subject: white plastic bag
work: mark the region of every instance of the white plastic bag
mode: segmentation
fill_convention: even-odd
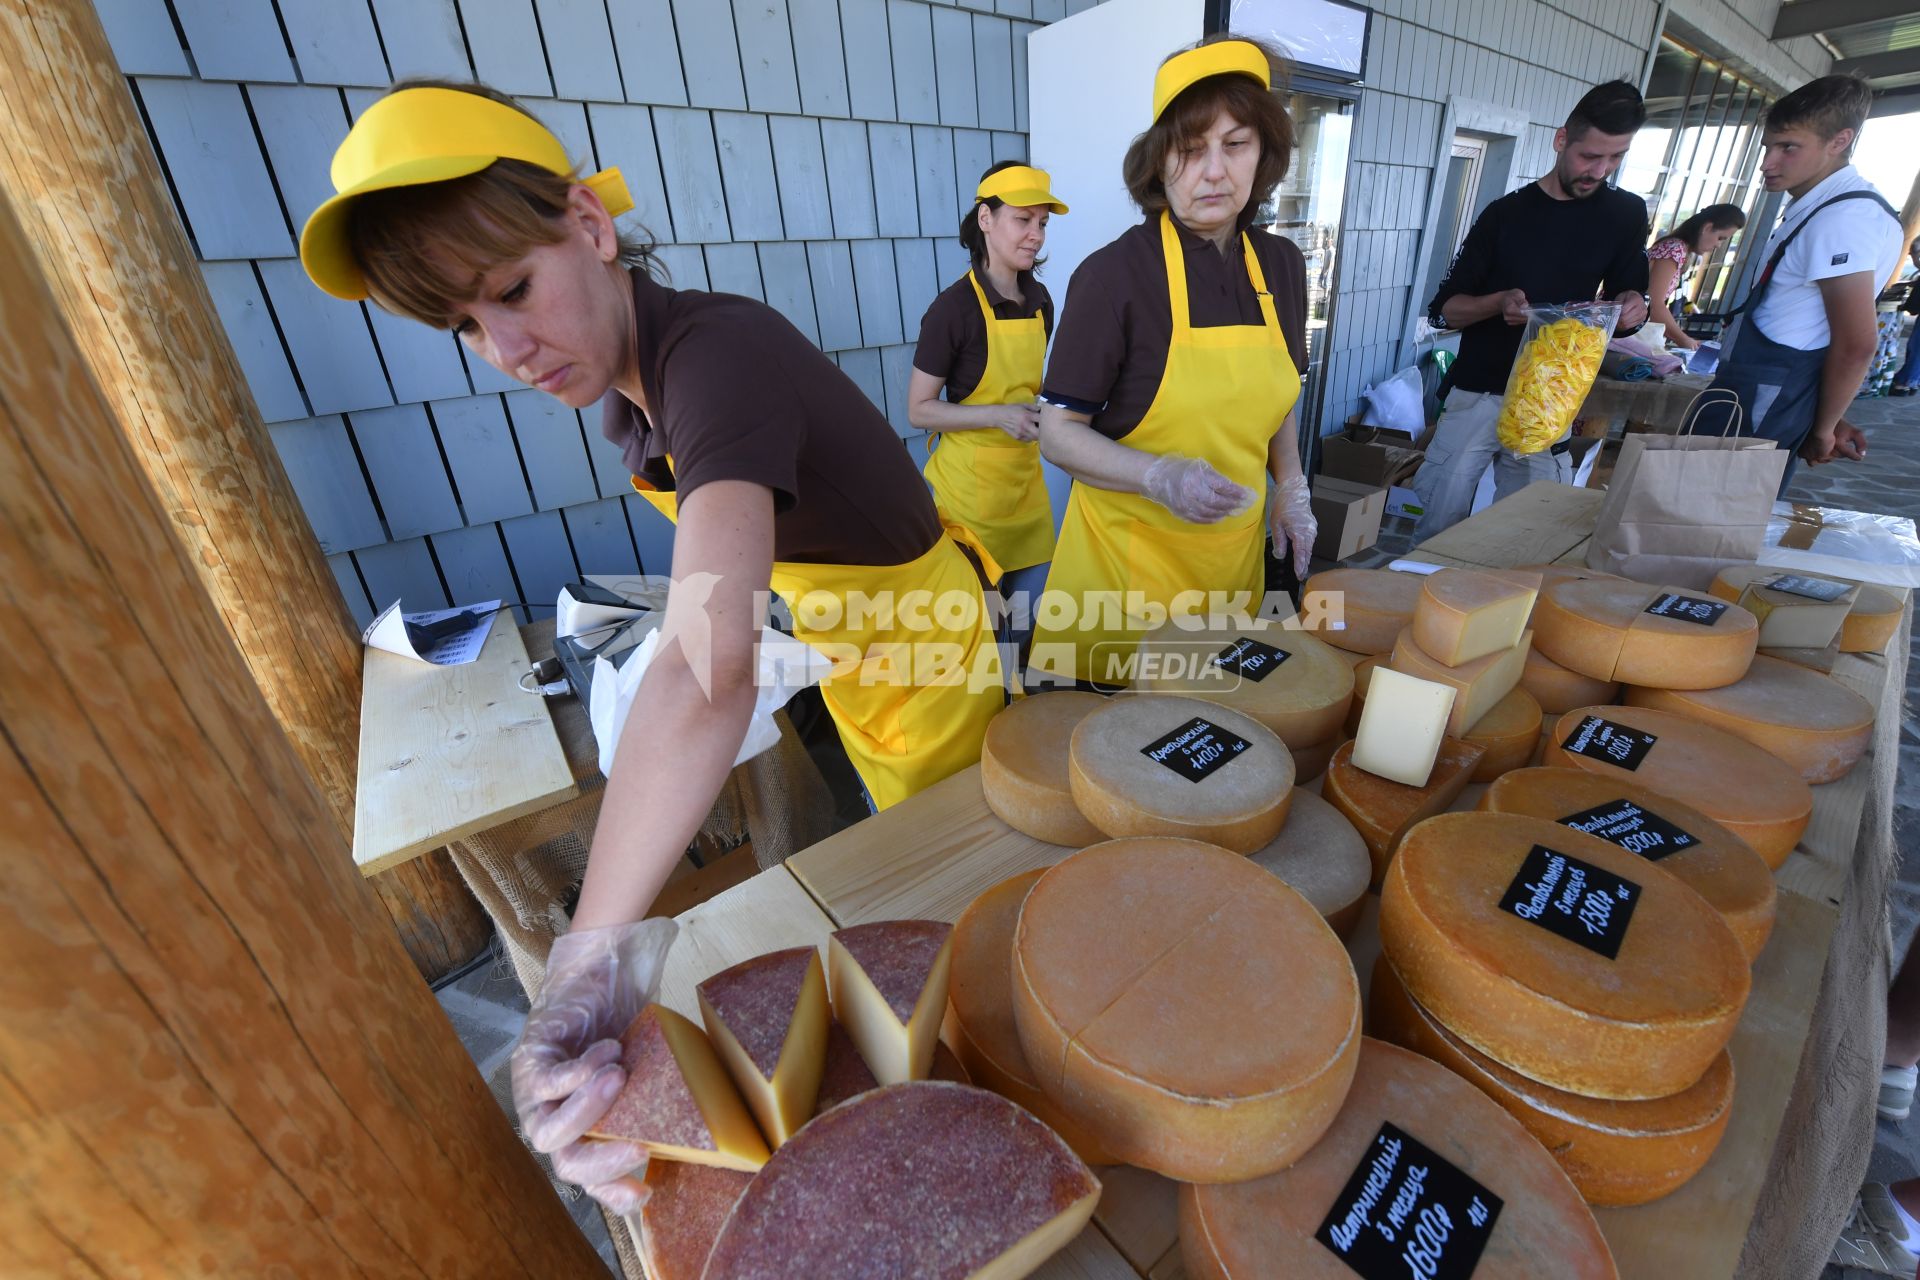
[[[1426,427],[1421,375],[1417,367],[1411,366],[1401,370],[1364,392],[1368,407],[1361,425],[1388,429],[1417,438]]]
[[[1865,582],[1904,587],[1920,587],[1920,541],[1912,518],[1813,506],[1777,500],[1758,557],[1760,563],[1833,575]]]

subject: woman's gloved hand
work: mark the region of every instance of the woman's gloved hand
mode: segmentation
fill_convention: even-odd
[[[1302,475],[1294,473],[1278,485],[1268,513],[1268,524],[1275,556],[1281,556],[1291,549],[1294,572],[1303,583],[1308,575],[1313,548],[1317,535],[1317,521],[1312,511],[1309,481]]]
[[[1210,524],[1247,510],[1258,496],[1251,490],[1229,480],[1204,459],[1163,454],[1155,459],[1143,476],[1142,493],[1179,517],[1192,523]]]
[[[549,956],[545,980],[510,1059],[513,1094],[522,1131],[533,1148],[551,1156],[556,1176],[579,1185],[614,1213],[636,1212],[647,1198],[640,1177],[646,1162],[645,1150],[634,1143],[585,1139],[583,1135],[601,1120],[626,1084],[619,1036],[655,994],[678,925],[664,918],[574,932],[557,939]]]

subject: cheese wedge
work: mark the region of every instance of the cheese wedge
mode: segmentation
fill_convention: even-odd
[[[1378,888],[1402,838],[1413,825],[1448,808],[1470,782],[1485,752],[1477,745],[1450,739],[1443,741],[1425,787],[1414,787],[1396,782],[1359,767],[1352,758],[1353,743],[1341,746],[1330,763],[1322,783],[1322,796],[1356,828],[1371,856],[1371,884]]]
[[[1415,999],[1464,1041],[1528,1078],[1592,1098],[1639,1099],[1667,1097],[1694,1085],[1728,1043],[1752,984],[1744,953],[1721,916],[1676,877],[1615,845],[1547,820],[1502,813],[1453,813],[1430,818],[1408,832],[1388,872],[1381,896],[1381,947]]]
[[[1834,781],[1849,772],[1869,748],[1876,709],[1866,698],[1834,679],[1798,665],[1758,654],[1744,677],[1730,685],[1711,690],[1692,691],[1628,688],[1625,700],[1630,704],[1666,710],[1711,725],[1754,744],[1793,768],[1809,785]]]
[[[1236,1186],[1182,1186],[1177,1203],[1181,1257],[1187,1280],[1352,1280],[1356,1277],[1468,1277],[1481,1280],[1616,1280],[1617,1272],[1595,1218],[1565,1174],[1519,1123],[1461,1078],[1414,1052],[1368,1037],[1347,1101],[1319,1145],[1288,1170]]]
[[[1062,690],[1017,699],[989,722],[983,744],[980,768],[981,791],[990,810],[1014,829],[1048,843],[1077,848],[1105,839],[1105,835],[1082,816],[1072,800],[1067,753],[1074,728],[1089,714],[1106,705],[1108,699],[1090,692]]]
[[[1302,586],[1301,626],[1337,648],[1359,653],[1378,654],[1389,652],[1398,633],[1410,623],[1424,584],[1424,575],[1383,569],[1336,568],[1311,575]]]
[[[1490,782],[1508,771],[1530,765],[1537,751],[1544,717],[1538,702],[1522,688],[1517,687],[1489,710],[1461,740],[1481,747],[1484,753],[1471,781],[1478,783]]]
[[[951,925],[933,920],[893,920],[860,925],[837,931],[829,938],[828,973],[835,1019],[845,1027],[869,1069],[882,1085],[927,1078],[947,998],[951,949]]]
[[[1400,634],[1388,665],[1395,671],[1454,688],[1455,694],[1446,730],[1448,736],[1460,737],[1475,727],[1492,708],[1518,686],[1533,633],[1526,631],[1515,645],[1456,667],[1440,663],[1417,645],[1410,628]]]
[[[1743,587],[1735,603],[1760,620],[1760,646],[1823,649],[1836,638],[1859,593],[1856,586],[1783,573],[1772,578],[1753,581]],[[1821,599],[1791,588],[1809,586],[1823,594]]]
[[[1343,939],[1351,935],[1361,916],[1373,871],[1369,848],[1352,823],[1327,801],[1307,790],[1296,793],[1286,826],[1271,844],[1249,856],[1251,860],[1298,891]]]
[[[643,1146],[652,1157],[751,1172],[763,1166],[769,1156],[766,1143],[704,1032],[687,1018],[659,1004],[649,1004],[621,1036],[626,1086],[588,1137],[627,1140]]]
[[[1535,643],[1553,663],[1596,680],[1621,682],[1663,688],[1710,689],[1731,683],[1744,674],[1757,646],[1759,626],[1752,614],[1717,600],[1677,588],[1650,586],[1621,579],[1584,579],[1559,582],[1545,590],[1535,611]]]
[[[941,1082],[921,1081],[875,1089],[818,1117],[778,1151],[746,1189],[722,1228],[707,1264],[706,1280],[773,1280],[880,1275],[943,1280],[1026,1276],[1074,1238],[1088,1222],[1100,1194],[1100,1182],[1056,1134],[1012,1103],[984,1090]]]
[[[1017,1103],[1052,1128],[1091,1166],[1117,1163],[1094,1138],[1041,1090],[1022,1049],[1013,1013],[1011,977],[1014,936],[1022,902],[1044,872],[1042,868],[1003,881],[976,898],[955,924],[948,1011],[941,1035],[975,1083]]]
[[[1749,844],[1776,871],[1785,860],[1812,818],[1812,791],[1795,770],[1767,752],[1723,730],[1668,711],[1643,707],[1614,706],[1578,708],[1561,715],[1542,753],[1542,765],[1577,768],[1607,777],[1631,781],[1692,806]]]
[[[1737,602],[1744,587],[1756,582],[1771,582],[1786,573],[1847,584],[1858,588],[1840,628],[1839,652],[1881,652],[1898,628],[1904,610],[1905,592],[1899,589],[1867,583],[1854,583],[1828,575],[1806,574],[1772,565],[1747,564],[1731,566],[1720,570],[1711,588],[1712,594],[1724,600]]]
[[[1351,757],[1357,767],[1410,787],[1426,786],[1447,731],[1457,691],[1445,683],[1424,680],[1391,668],[1377,667],[1369,677],[1369,694],[1355,736]]]
[[[1132,686],[1138,691],[1178,694],[1230,707],[1264,724],[1293,750],[1318,745],[1339,734],[1353,687],[1352,668],[1337,650],[1309,634],[1261,619],[1234,620],[1186,616],[1172,619],[1142,639],[1139,649],[1139,677]]]
[[[1580,706],[1608,704],[1616,700],[1620,687],[1616,681],[1594,679],[1562,667],[1545,656],[1536,645],[1529,649],[1519,684],[1539,703],[1545,715],[1556,715]]]
[[[723,1223],[751,1179],[750,1173],[666,1160],[650,1160],[643,1180],[650,1194],[639,1213],[638,1247],[648,1280],[699,1280]]]
[[[697,989],[700,1010],[709,1038],[771,1146],[777,1147],[812,1116],[823,1065],[830,1014],[824,973],[816,948],[804,947],[767,954],[744,961],[701,982]]]
[[[1488,787],[1478,806],[1485,810],[1544,818],[1600,838],[1656,863],[1701,895],[1728,923],[1750,964],[1757,958],[1774,926],[1778,895],[1770,866],[1748,844],[1695,808],[1614,774],[1592,773],[1578,769],[1540,767],[1513,771]]]
[[[1296,774],[1291,752],[1270,729],[1238,711],[1194,699],[1160,694],[1140,694],[1117,698],[1085,718],[1072,734],[1069,758],[1072,795],[1079,809],[1097,828],[1113,837],[1160,835],[1200,839],[1244,854],[1266,845],[1284,825]]]
[[[1351,1077],[1360,1034],[1358,985],[1338,936],[1300,894],[1243,857],[1193,841],[1130,838],[1090,847],[1049,869],[1028,893],[1016,927],[1012,1000],[1021,1046],[1042,1090],[1120,1160],[1184,1182],[1238,1181],[1283,1168],[1313,1145],[1337,1110]]]
[[[1450,567],[1426,577],[1411,625],[1412,642],[1435,662],[1452,668],[1516,647],[1527,627],[1537,590],[1504,576]]]
[[[844,1028],[835,1022],[830,1024],[823,1075],[815,1110],[818,1114],[876,1087],[878,1083]],[[935,1042],[927,1079],[963,1084],[974,1084],[969,1072],[945,1043]]]
[[[1375,965],[1369,999],[1369,1034],[1430,1058],[1482,1092],[1518,1121],[1551,1155],[1590,1205],[1616,1207],[1643,1204],[1667,1195],[1695,1175],[1717,1149],[1729,1119],[1735,1095],[1731,1055],[1723,1049],[1698,1082],[1672,1097],[1640,1101],[1599,1100],[1551,1088],[1506,1068],[1459,1039],[1411,998],[1383,955]]]

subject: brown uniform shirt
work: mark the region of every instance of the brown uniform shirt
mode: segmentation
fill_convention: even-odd
[[[620,448],[629,471],[657,489],[686,495],[712,480],[735,479],[764,485],[775,493],[775,560],[824,564],[891,565],[909,562],[928,552],[942,532],[933,501],[902,440],[857,385],[778,312],[761,302],[733,295],[666,288],[636,269],[632,274],[642,381],[653,419],[616,390],[602,401],[603,435]]]
[[[923,316],[913,363],[917,370],[945,381],[944,399],[958,404],[974,392],[985,372],[989,357],[986,321],[967,274],[938,294]],[[1049,338],[1053,331],[1054,307],[1050,292],[1028,272],[1018,274],[1022,301],[1003,298],[983,272],[979,281],[997,320],[1029,319],[1038,313]]]
[[[1167,276],[1157,212],[1087,257],[1074,272],[1042,386],[1045,398],[1065,408],[1092,415],[1092,427],[1109,438],[1121,440],[1143,419],[1160,386],[1172,333]],[[1175,228],[1185,254],[1190,322],[1194,328],[1258,324],[1264,320],[1236,238],[1224,256],[1210,242],[1186,230],[1175,219]],[[1259,227],[1247,231],[1275,304],[1277,318],[1293,360],[1304,372],[1306,300],[1303,253],[1288,239]]]

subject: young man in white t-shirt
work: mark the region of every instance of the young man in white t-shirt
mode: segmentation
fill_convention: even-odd
[[[1850,163],[1850,154],[1872,104],[1871,88],[1855,76],[1835,75],[1816,79],[1773,104],[1764,123],[1762,172],[1768,191],[1785,191],[1792,197],[1780,224],[1766,244],[1766,266],[1725,340],[1726,352],[1714,385],[1737,392],[1745,413],[1744,433],[1773,439],[1790,454],[1780,488],[1784,494],[1798,456],[1815,465],[1841,458],[1860,460],[1866,453],[1866,435],[1843,418],[1859,389],[1878,342],[1875,295],[1901,260],[1903,233],[1896,211]]]

